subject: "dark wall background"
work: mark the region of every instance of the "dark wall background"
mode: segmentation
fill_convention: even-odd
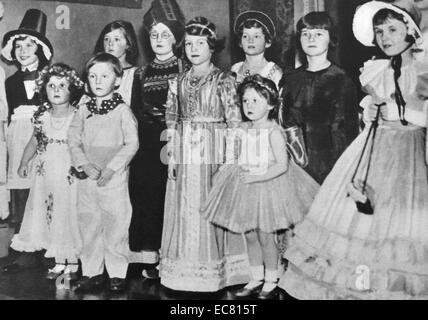
[[[85,61],[91,56],[97,39],[103,27],[108,23],[118,19],[130,20],[139,36],[141,49],[140,63],[146,62],[150,56],[144,50],[142,28],[142,18],[144,14],[150,7],[152,0],[143,0],[141,9],[131,9],[127,8],[55,1],[21,0],[2,0],[6,10],[4,16],[0,23],[0,40],[8,30],[17,29],[26,10],[33,8],[40,9],[48,15],[47,35],[55,49],[54,61],[61,61],[67,63],[81,71]],[[229,36],[229,0],[177,0],[187,20],[198,15],[204,15],[217,25],[220,36]],[[58,30],[55,23],[58,16],[55,9],[60,5],[66,5],[70,10],[70,30]],[[230,51],[229,42],[227,41],[227,47],[217,56],[215,61],[220,68],[230,68]],[[7,77],[15,71],[17,67],[7,65],[2,60],[1,65],[5,70]],[[119,4],[121,0],[114,0]]]
[[[55,49],[54,61],[62,61],[71,65],[81,71],[85,61],[91,56],[96,41],[100,32],[105,25],[113,20],[122,19],[130,21],[133,25],[139,37],[140,51],[140,64],[148,61],[151,57],[149,43],[142,29],[142,17],[149,8],[152,0],[142,0],[142,8],[134,9],[117,6],[130,0],[115,0],[116,6],[110,6],[76,3],[70,1],[12,0],[2,0],[5,7],[5,14],[0,23],[0,40],[6,31],[18,28],[26,9],[37,8],[45,12],[48,17],[47,36],[51,41]],[[278,36],[273,46],[267,53],[268,59],[274,61],[283,67],[290,67],[294,66],[295,42],[295,25],[303,13],[304,2],[316,2],[312,0],[177,0],[185,15],[187,20],[197,15],[204,15],[217,25],[220,37],[226,37],[226,48],[215,57],[215,64],[224,69],[229,69],[232,63],[242,60],[244,56],[232,32],[234,19],[239,12],[250,9],[261,10],[270,15],[277,26]],[[352,33],[352,20],[356,7],[369,0],[324,0],[324,8],[332,17],[338,26],[340,44],[336,51],[331,53],[331,58],[349,72],[357,83],[359,70],[363,63],[374,54],[374,50],[363,47],[355,39]],[[59,5],[66,5],[70,11],[70,29],[57,30],[56,21],[59,15],[56,10]],[[0,62],[5,69],[7,76],[13,73],[16,67]]]

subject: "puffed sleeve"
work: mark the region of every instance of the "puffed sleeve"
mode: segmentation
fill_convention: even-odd
[[[124,171],[138,150],[139,145],[137,123],[136,119],[131,110],[127,105],[123,104],[120,111],[121,121],[121,126],[123,137],[123,147],[117,153],[113,158],[106,166],[116,172],[120,172]]]
[[[242,120],[238,99],[236,88],[236,83],[235,79],[231,73],[222,73],[219,83],[219,87],[217,93],[224,109],[224,115],[227,126],[233,128],[237,127]]]
[[[68,135],[69,149],[71,154],[72,162],[75,167],[78,167],[83,165],[89,163],[89,161],[86,156],[83,147],[82,137],[84,126],[84,120],[86,117],[85,111],[87,106],[82,105],[79,109],[75,114],[68,130]]]
[[[271,70],[268,78],[273,80],[276,85],[279,90],[279,83],[282,78],[283,74],[283,72],[281,68],[277,65],[275,63]]]
[[[167,97],[166,108],[165,114],[166,122],[168,128],[175,128],[178,122],[179,118],[179,112],[178,103],[179,105],[178,96],[178,76],[175,76],[175,77],[169,80],[168,81],[169,85]]]
[[[166,120],[167,130],[167,147],[169,163],[174,164],[176,161],[176,157],[178,156],[179,138],[177,127],[178,122],[180,117],[179,112],[178,81],[178,76],[176,76],[169,80],[169,85],[167,97],[165,116]]]

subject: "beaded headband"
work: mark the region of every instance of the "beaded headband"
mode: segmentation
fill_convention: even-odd
[[[190,27],[196,27],[208,30],[213,37],[216,38],[216,33],[210,28],[205,25],[204,25],[197,23],[192,23],[187,25],[186,24],[186,29]]]
[[[69,82],[71,84],[78,88],[82,88],[84,84],[84,83],[79,77],[77,73],[74,69],[67,71],[62,67],[60,66],[54,65],[52,66],[48,66],[44,67],[42,71],[41,70],[39,76],[36,82],[36,92],[40,92],[45,83],[44,82],[45,78],[51,74],[62,78],[66,78]]]
[[[259,80],[255,79],[251,79],[251,80],[247,82],[250,83],[252,82],[265,89],[271,93],[273,95],[278,95],[278,91],[275,89],[273,89]]]

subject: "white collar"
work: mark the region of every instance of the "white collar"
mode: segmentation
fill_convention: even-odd
[[[21,66],[21,70],[24,71],[27,69],[31,72],[37,70],[39,65],[39,61],[38,60],[36,61],[30,65],[26,66]]]

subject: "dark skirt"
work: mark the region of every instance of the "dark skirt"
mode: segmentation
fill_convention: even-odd
[[[168,167],[162,163],[160,157],[162,148],[166,147],[166,141],[160,141],[162,132],[167,128],[164,123],[156,122],[139,122],[140,133],[140,147],[137,153],[131,162],[129,182],[130,196],[133,209],[132,217],[129,232],[129,242],[131,251],[138,252],[143,251],[156,251],[160,249],[164,214],[164,206]]]

